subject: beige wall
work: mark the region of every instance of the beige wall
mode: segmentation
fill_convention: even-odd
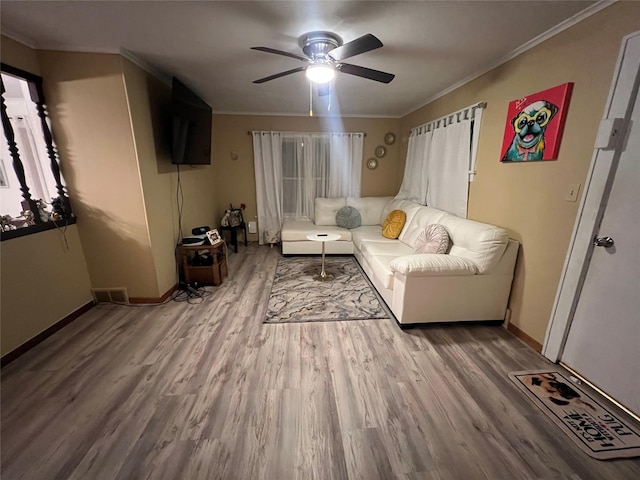
[[[564,201],[570,183],[584,184],[587,170],[592,157],[595,135],[602,116],[622,38],[627,34],[640,30],[640,2],[619,2],[464,86],[401,119],[403,135],[412,127],[480,101],[488,102],[483,118],[477,163],[478,176],[470,188],[468,217],[503,226],[522,243],[510,305],[512,312],[511,323],[539,342],[543,342],[567,248],[576,217],[578,202]],[[567,82],[575,82],[558,160],[523,164],[500,164],[499,159],[508,103],[512,100]],[[402,155],[407,155],[405,141]]]
[[[0,355],[5,355],[57,322],[91,301],[89,276],[76,225],[71,225],[64,232],[53,230],[5,241],[0,245],[0,283],[0,328],[1,332]],[[36,51],[2,36],[1,52],[2,62],[35,74],[40,74]]]
[[[4,241],[1,246],[1,355],[5,355],[91,301],[90,282],[77,229],[73,224],[64,231],[52,230]]]
[[[144,208],[148,229],[148,241],[150,245],[159,295],[163,295],[177,283],[177,273],[175,259],[175,249],[178,238],[178,228],[181,223],[183,236],[191,235],[192,228],[207,225],[213,228],[218,224],[219,212],[224,209],[218,203],[215,185],[217,168],[215,164],[204,166],[180,166],[178,178],[178,168],[171,163],[171,87],[163,83],[128,60],[121,58],[129,112],[131,117],[135,150],[140,171]],[[177,199],[180,178],[182,205],[179,212]]]
[[[157,284],[157,298],[172,288],[176,283],[175,245],[178,236],[174,212],[175,208],[175,196],[173,194],[176,176],[171,164],[170,139],[170,128],[171,88],[124,58],[122,62],[129,111],[131,116],[136,151],[141,177],[145,211],[148,229],[148,241],[150,245],[154,266],[153,275]]]
[[[1,46],[0,51],[3,63],[7,64],[13,67],[21,69],[33,74],[41,76],[41,74],[36,51],[14,40],[4,36],[0,36],[1,42]]]
[[[344,118],[334,123],[323,117],[227,115],[214,115],[213,136],[213,160],[218,172],[215,186],[220,207],[217,222],[231,202],[237,208],[242,203],[247,205],[244,215],[245,221],[256,220],[257,212],[253,158],[252,138],[247,132],[255,130],[300,131],[320,132],[325,131],[345,131],[366,133],[363,150],[362,185],[361,196],[396,195],[397,187],[389,179],[395,177],[400,166],[398,141],[388,147],[383,141],[385,133],[392,132],[398,136],[399,120],[384,118]],[[374,156],[374,150],[379,145],[386,145],[387,154],[378,162],[378,166],[374,171],[366,168],[366,160]],[[257,241],[257,235],[249,235],[249,241]],[[232,152],[238,155],[237,161],[232,159]]]
[[[149,243],[149,233],[142,194],[141,177],[134,144],[131,121],[126,100],[121,57],[117,55],[47,51],[38,52],[53,124],[61,157],[65,159],[66,173],[75,213],[79,218],[78,224],[93,288],[127,287],[130,297],[158,297],[158,287],[153,258]]]

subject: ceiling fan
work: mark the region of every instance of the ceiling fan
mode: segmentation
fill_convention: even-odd
[[[323,84],[332,80],[336,72],[340,72],[384,83],[389,83],[394,79],[395,75],[385,72],[343,62],[343,60],[382,47],[382,42],[372,34],[367,34],[345,44],[341,37],[331,32],[323,31],[314,31],[301,36],[298,42],[305,56],[267,47],[251,47],[252,49],[265,52],[289,57],[305,62],[307,66],[302,66],[256,80],[252,83],[260,84],[295,73],[305,71],[308,78],[314,83]]]

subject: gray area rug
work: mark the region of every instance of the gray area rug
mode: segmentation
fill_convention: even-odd
[[[336,276],[331,282],[317,282],[312,278],[321,271],[321,257],[303,257],[281,257],[278,263],[267,309],[265,323],[311,322],[316,321],[335,321],[390,318],[356,261],[353,257],[325,257],[325,271]]]

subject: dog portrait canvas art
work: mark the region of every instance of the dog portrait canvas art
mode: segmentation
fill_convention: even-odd
[[[501,162],[521,162],[557,159],[560,143],[573,83],[567,83],[510,102],[508,110],[502,147]]]

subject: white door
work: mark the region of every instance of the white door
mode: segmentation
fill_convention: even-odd
[[[613,93],[608,118],[618,117],[627,119],[622,130],[627,136],[614,150],[610,171],[603,194],[593,236],[599,245],[593,247],[591,261],[585,264],[587,269],[561,357],[561,361],[635,413],[640,415],[640,102],[637,95],[640,82],[640,35],[628,40]]]

